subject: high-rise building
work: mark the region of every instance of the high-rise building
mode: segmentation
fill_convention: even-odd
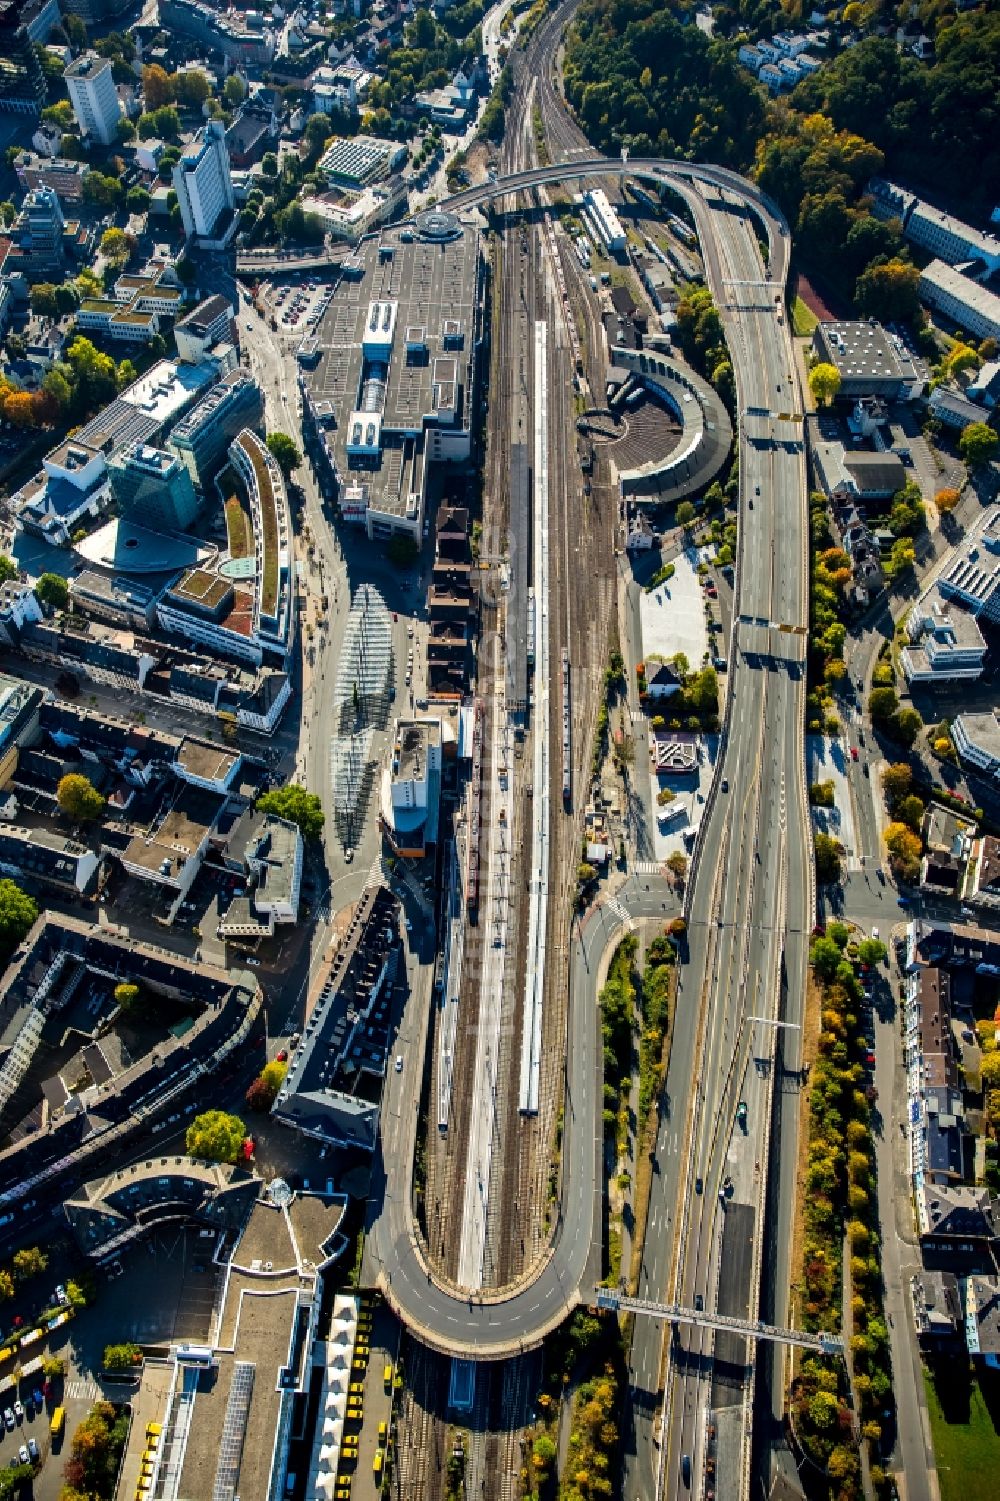
[[[0,0],[0,112],[38,115],[45,100],[47,90],[46,81],[33,43],[24,20],[24,6],[17,0]]]
[[[197,515],[198,503],[190,475],[178,456],[137,442],[115,454],[107,464],[113,490],[124,518],[153,530],[185,531]]]
[[[201,133],[201,138],[188,146],[173,169],[173,184],[177,196],[186,237],[218,238],[226,231],[228,219],[233,217],[235,205],[224,126],[220,121],[210,120]]]
[[[65,71],[64,76],[76,118],[83,134],[106,146],[117,142],[117,129],[122,110],[114,80],[111,61],[92,53],[84,53],[71,62]]]
[[[263,398],[259,385],[244,371],[237,369],[232,371],[210,388],[195,408],[176,425],[169,438],[169,446],[178,454],[195,484],[204,489],[225,460],[231,443],[244,428],[260,429],[263,419]]]
[[[57,193],[52,187],[41,186],[32,189],[26,195],[20,212],[11,232],[12,243],[5,266],[6,271],[18,270],[30,281],[61,278],[63,267],[63,244],[64,218]]]

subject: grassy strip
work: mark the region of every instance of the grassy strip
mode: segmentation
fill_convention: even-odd
[[[991,1410],[981,1388],[985,1384],[992,1387],[991,1396],[996,1399],[996,1372],[973,1372],[964,1361],[949,1363],[942,1373],[948,1379],[938,1382],[925,1370],[924,1378],[942,1501],[992,1501],[996,1494],[997,1476],[1000,1471],[1000,1435],[995,1428]],[[964,1409],[950,1420],[949,1414],[958,1404]]]
[[[536,105],[533,109],[532,120],[533,134],[539,166],[545,166],[549,164],[551,159],[547,144],[543,120],[540,108]]]
[[[662,934],[648,948],[641,983],[642,1030],[640,1036],[638,1136],[632,1206],[633,1212],[632,1257],[629,1272],[629,1290],[636,1291],[644,1244],[653,1172],[653,1154],[658,1120],[657,1103],[669,1056],[670,1026],[676,987],[675,949]]]
[[[817,326],[819,321],[800,296],[796,296],[792,306],[792,322],[795,335],[801,337],[809,337]]]
[[[226,499],[224,506],[229,550],[232,559],[244,559],[252,555],[252,538],[248,517],[237,495],[233,494]]]
[[[633,1038],[636,992],[634,961],[638,945],[634,934],[628,933],[621,941],[610,964],[607,980],[600,993],[598,1000],[602,1021],[604,1072],[604,1104],[603,1121],[606,1135],[615,1133],[620,1148],[622,1135],[627,1132],[628,1122],[627,1111],[633,1059]]]

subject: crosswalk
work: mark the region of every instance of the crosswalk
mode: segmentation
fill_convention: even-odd
[[[613,915],[617,917],[620,922],[627,923],[630,921],[630,915],[624,905],[615,898],[612,897],[607,900],[606,906]]]
[[[632,869],[635,874],[642,875],[657,875],[661,874],[662,868],[660,862],[654,861],[640,861],[633,864]]]
[[[65,1396],[71,1400],[84,1401],[96,1401],[101,1395],[101,1389],[94,1379],[75,1378],[66,1381],[64,1387]]]

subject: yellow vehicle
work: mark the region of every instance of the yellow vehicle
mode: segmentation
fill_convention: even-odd
[[[393,1369],[391,1364],[386,1364],[384,1367],[383,1377],[384,1387],[387,1392],[391,1390],[393,1375]]]
[[[380,1450],[375,1453],[373,1460],[373,1472],[377,1477],[381,1474],[383,1466],[383,1456]]]
[[[351,1493],[349,1489],[343,1488],[338,1488],[335,1493],[335,1501],[350,1501],[350,1497]]]
[[[378,1423],[378,1441],[379,1445],[384,1447],[387,1441],[387,1422],[383,1420]]]
[[[57,1406],[54,1410],[50,1422],[50,1432],[54,1438],[62,1434],[65,1424],[65,1409],[61,1406]]]
[[[364,1383],[358,1382],[349,1384],[349,1396],[354,1395],[362,1396],[364,1392]]]
[[[146,1426],[146,1434],[147,1438],[159,1437],[162,1433],[162,1424],[155,1421],[150,1421]]]
[[[352,1362],[352,1371],[359,1374],[363,1374],[366,1369],[366,1360],[362,1358],[355,1358]]]

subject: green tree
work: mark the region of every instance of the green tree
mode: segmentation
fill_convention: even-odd
[[[242,79],[238,74],[233,73],[227,77],[223,86],[223,103],[227,109],[234,110],[242,103],[246,93],[246,89]]]
[[[127,1342],[105,1345],[103,1356],[103,1366],[105,1370],[117,1371],[130,1369],[140,1362],[143,1356],[140,1348],[136,1343]]]
[[[6,1301],[12,1299],[15,1294],[15,1284],[12,1275],[5,1269],[0,1268],[0,1300]]]
[[[809,371],[808,380],[811,393],[820,407],[828,406],[838,395],[841,385],[841,375],[834,365],[824,362],[819,362]]]
[[[861,941],[858,947],[858,956],[862,962],[872,967],[882,963],[887,955],[886,947],[880,940],[868,938]]]
[[[913,775],[912,771],[908,764],[904,762],[888,764],[882,772],[882,784],[890,809],[894,808],[898,802],[908,795],[912,787]]]
[[[118,207],[123,198],[123,184],[116,178],[91,169],[84,177],[81,191],[84,202],[104,210]]]
[[[189,1155],[197,1158],[220,1162],[235,1163],[246,1135],[245,1123],[238,1117],[220,1110],[210,1110],[194,1118],[186,1133],[186,1149]]]
[[[676,521],[679,526],[687,528],[694,522],[696,515],[695,506],[689,501],[683,501],[676,507]]]
[[[291,472],[302,464],[302,456],[294,442],[286,433],[279,431],[273,431],[267,435],[267,446],[286,479],[290,478]]]
[[[54,318],[58,316],[58,309],[56,299],[56,290],[54,284],[43,282],[38,282],[30,290],[30,305],[32,310],[36,315]]]
[[[71,44],[78,50],[86,47],[88,39],[86,25],[82,18],[73,12],[66,12],[62,17],[62,23]]]
[[[836,975],[842,956],[840,947],[828,934],[826,936],[815,940],[809,952],[809,960],[820,979],[829,983]]]
[[[887,725],[894,717],[898,710],[899,704],[897,695],[894,688],[888,687],[879,687],[873,689],[869,696],[868,705],[868,713],[875,724]]]
[[[30,930],[38,916],[38,906],[12,879],[4,877],[0,881],[0,955],[8,955],[21,941]]]
[[[106,800],[93,786],[87,777],[80,773],[68,773],[61,778],[57,788],[57,802],[64,813],[73,820],[79,822],[91,821],[100,817],[103,812]]]
[[[959,438],[959,450],[966,463],[972,468],[986,463],[994,456],[998,441],[998,434],[984,422],[972,422],[964,428]]]
[[[914,323],[920,318],[920,307],[918,294],[919,272],[916,267],[897,258],[880,263],[873,263],[858,279],[855,291],[855,301],[859,312],[867,316],[873,316],[885,321],[902,321]]]
[[[40,576],[35,586],[35,593],[40,602],[48,608],[61,610],[66,608],[68,600],[68,585],[66,579],[61,575],[47,572]]]
[[[278,174],[278,163],[277,156],[272,152],[266,152],[261,162],[261,171],[265,177],[276,178]]]
[[[841,862],[842,848],[836,839],[819,831],[814,837],[817,882],[821,884],[828,884],[839,880],[841,872]]]
[[[892,733],[896,739],[906,746],[912,746],[915,742],[923,727],[923,722],[918,712],[911,707],[901,710],[894,718],[891,728]]]
[[[207,76],[197,68],[173,74],[170,79],[173,96],[176,102],[189,109],[200,110],[209,97],[211,91]]]
[[[295,824],[300,830],[304,839],[319,839],[325,820],[320,798],[297,784],[290,784],[284,787],[270,790],[258,798],[256,806],[261,811],[272,814]]]
[[[6,555],[0,554],[0,584],[18,578],[18,569],[15,563]]]
[[[129,190],[126,197],[126,206],[131,213],[138,214],[146,213],[150,206],[151,199],[148,190],[139,184]]]

